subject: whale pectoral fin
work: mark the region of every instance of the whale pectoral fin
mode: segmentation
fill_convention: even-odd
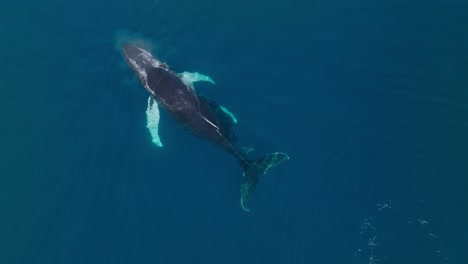
[[[228,116],[229,116],[229,117],[233,122],[237,124],[238,120],[237,122],[237,119],[234,114],[225,107],[220,105],[219,104],[220,109]]]
[[[193,84],[194,82],[203,81],[209,82],[213,84],[215,84],[211,77],[201,74],[197,72],[188,72],[184,71],[184,72],[178,74],[183,83],[192,88],[193,88]]]
[[[216,118],[222,123],[226,125],[229,124],[228,127],[232,127],[232,123],[238,123],[238,121],[235,115],[225,107],[216,103],[216,102],[210,100],[201,94],[200,93],[200,98],[206,102],[209,106],[211,110],[215,113]],[[228,129],[229,128],[225,127],[226,128]]]
[[[156,146],[161,147],[163,146],[158,133],[159,125],[159,121],[160,117],[158,105],[157,101],[151,96],[148,99],[148,104],[146,112],[147,118],[147,127],[149,131],[152,138],[152,141]]]

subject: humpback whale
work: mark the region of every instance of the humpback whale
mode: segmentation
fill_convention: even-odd
[[[153,109],[159,105],[172,116],[172,118],[198,137],[203,139],[228,152],[237,159],[244,172],[242,177],[241,194],[241,206],[246,211],[250,211],[250,202],[256,189],[259,177],[289,158],[285,153],[279,152],[271,153],[256,159],[249,159],[247,149],[240,146],[234,133],[234,125],[237,121],[229,111],[215,102],[197,93],[193,87],[193,76],[185,72],[178,75],[169,68],[167,64],[161,62],[149,52],[141,48],[130,45],[123,45],[124,56],[130,67],[136,74],[144,88],[150,93],[151,97],[148,103],[148,107]],[[214,83],[209,77],[204,76],[202,80]],[[201,75],[195,75],[199,80]],[[154,143],[162,145],[159,141]]]

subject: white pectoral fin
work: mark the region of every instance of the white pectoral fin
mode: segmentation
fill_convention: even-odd
[[[231,118],[233,122],[237,124],[238,121],[234,114],[225,107],[220,105],[221,106],[219,106],[221,110]]]
[[[211,77],[201,74],[197,72],[187,72],[185,71],[179,74],[179,76],[184,84],[192,88],[193,88],[193,84],[194,82],[203,81],[209,82],[213,84],[215,84]]]
[[[161,147],[163,146],[158,133],[160,115],[159,111],[158,104],[155,99],[151,96],[148,99],[148,104],[146,112],[147,118],[147,127],[151,135],[152,139],[152,141],[156,146]]]

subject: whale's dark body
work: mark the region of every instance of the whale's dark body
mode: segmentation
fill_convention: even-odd
[[[219,105],[205,97],[198,95],[193,89],[182,82],[179,77],[168,68],[168,66],[155,59],[150,53],[140,48],[128,45],[123,47],[124,54],[128,63],[138,76],[142,84],[152,95],[160,105],[177,121],[198,137],[208,141],[230,153],[237,158],[244,170],[243,183],[241,189],[241,204],[245,211],[249,211],[249,203],[255,190],[259,176],[266,173],[271,169],[288,158],[286,154],[278,152],[266,155],[262,158],[255,160],[248,159],[244,149],[239,145],[237,140],[233,131],[233,123],[230,117],[221,109]]]
[[[164,107],[176,121],[188,128],[194,134],[212,143],[234,155],[239,159],[244,159],[232,132],[232,124],[225,126],[220,125],[220,120],[226,121],[230,118],[222,115],[225,113],[217,110],[217,105],[206,98],[197,95],[194,90],[188,87],[177,77],[169,71],[162,68],[152,68],[147,71],[148,77],[148,86],[155,92],[154,96],[158,99],[158,103]]]

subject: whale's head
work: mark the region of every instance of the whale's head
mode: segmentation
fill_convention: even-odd
[[[135,46],[129,45],[124,45],[123,48],[123,52],[126,60],[129,65],[132,69],[137,75],[143,85],[150,93],[154,94],[154,91],[151,90],[148,85],[148,72],[155,68],[161,69],[168,70],[167,65],[161,62],[156,58],[149,52],[141,48]]]

